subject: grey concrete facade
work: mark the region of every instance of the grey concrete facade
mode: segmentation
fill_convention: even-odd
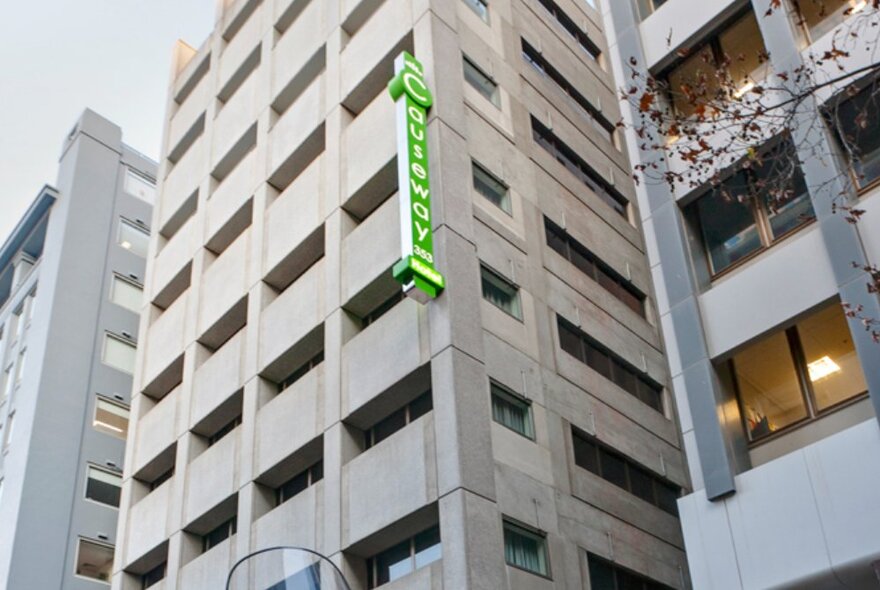
[[[120,219],[148,224],[152,212],[147,181],[155,176],[156,164],[123,144],[120,128],[87,109],[63,142],[56,188],[45,187],[0,249],[0,359],[3,369],[0,396],[0,431],[3,444],[0,466],[0,587],[12,590],[52,588],[88,590],[96,587],[95,580],[76,574],[80,538],[112,548],[119,509],[86,498],[87,469],[92,465],[108,473],[121,472],[125,439],[95,429],[97,400],[106,399],[121,408],[128,404],[132,375],[101,362],[107,332],[134,343],[137,337],[138,313],[110,301],[114,272],[133,285],[144,278],[145,260],[119,245],[117,238]],[[129,178],[136,174],[138,197]]]
[[[557,84],[522,57],[525,39],[612,123],[619,117],[598,11],[581,2],[555,0],[555,13],[539,0],[490,1],[485,19],[462,0],[240,0],[221,4],[214,33],[198,50],[179,47],[169,95],[160,183],[147,274],[113,588],[221,589],[231,564],[253,551],[275,545],[311,546],[340,564],[356,590],[368,588],[367,560],[432,525],[439,524],[443,558],[382,588],[515,589],[590,588],[588,553],[672,588],[690,587],[678,518],[574,464],[572,431],[582,432],[671,485],[689,489],[646,259],[627,157]],[[428,121],[436,263],[448,288],[426,306],[405,298],[373,320],[375,310],[400,290],[389,271],[400,256],[394,105],[385,88],[402,49],[421,60],[435,100]],[[557,317],[577,327],[638,375],[663,386],[659,412],[560,348]],[[545,216],[589,249],[628,284],[648,295],[643,317],[546,245]],[[629,203],[621,216],[533,139],[534,120],[571,148]],[[548,551],[549,575],[537,575],[505,563],[503,519],[512,519],[543,537]],[[493,421],[490,381],[527,401],[535,425],[532,439]],[[429,388],[433,409],[374,446],[365,449],[364,433]],[[520,319],[500,309],[481,296],[481,264],[505,278],[519,299]],[[508,187],[509,214],[478,193],[472,183],[473,160]],[[279,486],[320,459],[324,477],[282,504],[276,500]],[[464,79],[463,55],[498,86],[483,94]],[[564,26],[570,21],[604,53],[593,59]],[[216,527],[235,518],[235,532],[219,543],[208,542]],[[278,385],[301,366],[312,367],[286,388]]]
[[[880,318],[880,300],[865,289],[865,277],[852,266],[880,258],[880,210],[876,187],[856,192],[848,182],[848,164],[844,158],[819,161],[814,154],[835,152],[831,129],[822,124],[821,106],[833,95],[831,87],[801,105],[792,134],[817,220],[721,276],[709,279],[702,247],[687,226],[683,209],[706,189],[672,191],[665,185],[645,183],[637,189],[667,353],[682,420],[684,441],[694,493],[678,501],[693,583],[696,588],[876,588],[880,544],[876,532],[880,503],[875,495],[865,491],[880,486],[880,433],[877,410],[880,397],[880,350],[858,320],[849,320],[850,337],[858,355],[867,390],[851,403],[762,441],[750,443],[734,385],[726,374],[728,360],[761,339],[811,316],[818,308],[840,301],[863,305],[867,316]],[[669,0],[640,20],[634,2],[606,2],[603,11],[614,73],[620,81],[628,78],[630,59],[657,75],[674,63],[683,48],[694,48],[724,27],[735,15],[752,7],[774,70],[789,73],[828,48],[846,22],[812,40],[802,29],[793,3],[784,1],[771,17],[764,16],[771,2]],[[833,196],[844,194],[839,203],[855,204],[866,211],[865,222],[854,226],[832,211]],[[632,161],[667,166],[656,152],[640,151],[632,140],[629,153]],[[630,123],[638,119],[635,111],[624,109],[623,118]],[[864,61],[856,52],[848,67],[859,68]],[[820,146],[815,152],[804,146]]]

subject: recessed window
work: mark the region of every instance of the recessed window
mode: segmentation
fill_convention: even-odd
[[[151,481],[147,483],[151,492],[157,489],[172,478],[175,472],[174,466],[173,465],[163,472]]]
[[[574,175],[620,216],[627,218],[628,200],[616,190],[613,186],[566,144],[561,141],[555,134],[532,116],[531,118],[534,141],[549,153],[570,172]]]
[[[615,136],[616,127],[588,100],[552,65],[548,62],[542,54],[525,40],[521,39],[523,58],[540,73],[550,79],[560,91],[569,97],[575,104],[580,112],[585,115],[590,125],[600,133],[604,138],[617,147]]]
[[[654,581],[640,574],[637,574],[588,552],[588,565],[590,580],[590,587],[595,590],[672,590],[672,588]]]
[[[633,286],[629,280],[620,275],[581,244],[560,227],[545,217],[545,231],[547,244],[555,251],[565,258],[585,274],[639,315],[645,318],[645,295]]]
[[[144,590],[157,584],[165,578],[167,569],[167,562],[162,562],[141,576],[141,588]]]
[[[14,428],[15,411],[13,411],[8,414],[6,422],[5,431],[3,439],[3,450],[4,452],[8,450],[11,444]]]
[[[121,219],[119,225],[117,239],[119,245],[124,248],[143,258],[147,257],[149,242],[149,232],[143,228],[125,219]]]
[[[362,328],[365,328],[372,324],[406,298],[405,294],[402,290],[398,290],[390,297],[381,303],[361,319],[361,324]]]
[[[766,51],[755,14],[752,10],[748,10],[719,33],[709,38],[703,46],[690,51],[688,56],[670,70],[666,79],[674,108],[682,116],[706,114],[706,108],[719,99],[724,97],[728,87],[733,95],[729,98],[739,99],[754,87],[768,72]]]
[[[835,302],[785,330],[770,334],[736,354],[731,361],[744,422],[750,441],[759,440],[805,420],[818,418],[847,401],[863,395],[868,389],[846,318],[839,303]]]
[[[128,168],[126,174],[124,188],[126,192],[152,205],[155,201],[156,191],[156,187],[155,182],[144,176]]]
[[[463,57],[464,79],[485,98],[491,102],[496,107],[500,108],[500,93],[497,83],[491,77],[486,74],[473,62],[468,57]]]
[[[3,383],[2,392],[0,392],[0,402],[6,400],[11,394],[14,385],[13,370],[15,365],[9,364],[3,373]]]
[[[485,0],[463,0],[463,2],[481,18],[484,22],[489,23],[489,13],[488,2]]]
[[[531,407],[531,403],[496,383],[492,381],[490,385],[493,420],[498,423],[529,439],[534,440],[534,428]]]
[[[684,209],[686,216],[699,233],[712,274],[716,274],[735,265],[769,246],[813,220],[815,216],[806,183],[789,141],[785,141],[766,155],[766,159],[728,177]]]
[[[426,566],[442,558],[442,547],[439,526],[434,526],[374,556],[367,561],[368,578],[368,588],[374,588],[401,578],[416,570]]]
[[[643,373],[606,348],[569,322],[557,316],[557,323],[559,332],[560,348],[624,390],[658,412],[663,413],[663,387],[655,382]]]
[[[111,281],[110,300],[114,303],[139,314],[143,299],[143,287],[135,281],[113,274]]]
[[[508,187],[476,162],[472,162],[472,176],[474,189],[489,201],[501,209],[509,215],[512,214],[511,202]]]
[[[208,447],[212,446],[229,434],[235,430],[235,428],[241,425],[241,415],[238,415],[223,426],[210,436],[208,438]]]
[[[121,494],[122,478],[120,474],[93,466],[89,465],[87,468],[87,477],[85,495],[86,498],[113,507],[119,507]]]
[[[237,529],[237,517],[234,516],[218,526],[203,536],[202,541],[202,545],[203,553],[218,545],[236,533]]]
[[[93,421],[93,427],[98,431],[125,440],[128,432],[129,418],[129,408],[123,405],[98,396],[96,400],[95,411],[95,415]]]
[[[546,540],[546,534],[537,530],[517,524],[505,519],[503,525],[505,560],[508,565],[545,577],[550,577],[550,568]]]
[[[276,491],[276,505],[279,505],[290,499],[314,484],[323,479],[323,461],[319,461],[296,475],[281,485]]]
[[[368,449],[397,432],[409,424],[432,410],[432,400],[431,391],[429,390],[404,406],[378,422],[365,432],[365,448]]]
[[[588,57],[596,61],[601,66],[605,67],[601,62],[602,53],[600,49],[578,25],[552,0],[538,0],[543,7],[552,15],[561,26],[578,44]]]
[[[280,382],[278,384],[278,392],[280,393],[292,385],[311,371],[323,362],[324,358],[324,353],[323,350],[297,368],[289,375]]]
[[[107,365],[133,375],[135,365],[136,355],[136,348],[135,344],[128,340],[109,333],[105,333],[102,361]]]
[[[114,548],[108,545],[80,538],[78,542],[76,560],[75,574],[78,576],[109,583],[111,578],[114,555]]]
[[[482,294],[483,298],[506,313],[519,320],[522,320],[522,309],[519,288],[497,273],[485,266],[481,265],[481,276]]]
[[[572,430],[572,436],[575,464],[584,469],[629,492],[647,502],[674,516],[678,515],[677,500],[681,492],[680,488],[648,470],[592,438]]]
[[[832,123],[838,139],[845,147],[843,151],[849,159],[852,172],[857,187],[863,189],[876,183],[880,177],[880,105],[875,88],[876,81],[872,81],[866,88],[854,96],[840,103],[836,110],[828,112],[825,117]]]
[[[19,386],[23,378],[27,355],[27,349],[23,348],[19,352],[15,368],[15,376],[14,381],[16,387]]]
[[[639,15],[642,20],[649,16],[661,6],[666,3],[667,0],[637,0]]]
[[[804,27],[808,30],[811,40],[817,40],[841,23],[847,16],[861,11],[868,3],[863,0],[793,0],[800,15]]]

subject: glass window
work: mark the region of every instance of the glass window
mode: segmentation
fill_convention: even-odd
[[[865,2],[861,0],[796,0],[796,4],[802,18],[804,26],[808,29],[811,39],[815,41],[830,31],[844,20],[846,10],[865,6]]]
[[[237,517],[234,516],[221,524],[211,531],[204,535],[203,539],[203,553],[218,545],[236,533],[237,527]]]
[[[567,15],[553,0],[538,0],[551,16],[553,16],[559,24],[570,36],[576,40],[578,44],[590,58],[598,62],[601,67],[605,67],[601,62],[601,50],[575,22],[572,18]],[[592,5],[592,1],[586,0]]]
[[[786,332],[779,332],[762,340],[737,354],[733,360],[740,397],[751,438],[758,438],[803,419],[807,414]]]
[[[717,273],[760,249],[762,245],[751,200],[747,180],[744,173],[739,173],[719,187],[711,190],[710,194],[698,199],[694,208],[698,219],[704,245],[708,251],[712,269]]]
[[[490,385],[493,420],[498,423],[529,439],[534,439],[534,430],[530,403],[493,382]]]
[[[103,362],[108,365],[129,373],[133,373],[136,359],[136,344],[126,339],[107,333],[105,336],[105,344],[103,354]]]
[[[107,365],[128,373],[133,374],[135,365],[136,355],[136,347],[134,343],[111,334],[105,333],[102,361]]]
[[[512,214],[510,197],[508,187],[502,183],[482,167],[476,163],[472,162],[473,183],[475,190],[488,200],[508,214]]]
[[[522,310],[519,289],[498,274],[484,266],[481,266],[481,276],[482,294],[483,298],[503,311],[517,319],[522,320]]]
[[[497,83],[495,82],[467,57],[463,57],[464,76],[466,81],[475,89],[495,106],[500,108],[500,94]]]
[[[279,487],[276,491],[276,505],[279,505],[300,493],[323,478],[323,461],[318,462],[296,475]]]
[[[754,87],[755,83],[765,76],[768,70],[766,63],[766,51],[754,12],[749,10],[673,67],[667,75],[667,82],[674,108],[681,115],[686,117],[695,114],[706,116],[705,108],[713,102],[724,99],[726,92],[738,99]],[[721,88],[721,79],[725,81],[725,89]]]
[[[848,154],[858,188],[865,188],[880,179],[880,109],[874,81],[868,87],[852,98],[840,103],[835,112],[831,112],[827,116],[832,119],[838,138],[844,145],[844,151]]]
[[[126,173],[124,189],[128,193],[152,205],[154,203],[156,194],[156,186],[154,182],[128,168]]]
[[[667,586],[654,581],[640,574],[634,573],[593,554],[588,552],[588,567],[592,590],[673,590]]]
[[[322,350],[317,354],[295,370],[278,384],[278,389],[279,393],[292,385],[307,374],[313,369],[322,363],[324,359],[324,351]]]
[[[84,539],[79,539],[77,549],[75,575],[109,583],[111,578],[114,554],[114,548],[108,545]]]
[[[167,562],[162,562],[162,563],[153,568],[142,576],[142,589],[148,588],[158,583],[163,580],[166,574]]]
[[[549,563],[546,544],[545,534],[530,530],[506,520],[503,522],[505,559],[507,564],[542,576],[549,577]]]
[[[817,410],[821,411],[867,391],[867,386],[846,318],[837,305],[832,305],[805,319],[796,326],[804,354],[808,377],[814,393]]]
[[[429,390],[404,406],[378,422],[365,432],[365,448],[368,449],[394,434],[432,409],[432,402],[431,391]]]
[[[806,318],[793,327],[770,335],[754,343],[733,357],[732,363],[740,405],[749,438],[754,441],[809,418],[817,418],[822,412],[865,393],[867,388],[860,362],[856,353],[847,321],[839,303],[833,303]]]
[[[208,447],[212,446],[234,431],[241,423],[241,415],[238,415],[220,428],[218,430],[208,437]]]
[[[146,258],[148,252],[149,240],[149,233],[144,229],[122,218],[119,225],[117,240],[119,245],[128,250],[141,257]]]
[[[96,401],[95,414],[93,421],[93,427],[100,432],[125,440],[127,436],[129,420],[129,409],[121,404],[106,399],[99,396]]]
[[[141,285],[131,280],[122,278],[121,276],[114,274],[111,281],[110,300],[119,305],[134,312],[139,313],[143,300],[143,289]]]
[[[661,6],[665,4],[666,0],[637,0],[639,15],[642,20],[649,16]]]
[[[381,552],[368,560],[368,588],[372,589],[405,576],[414,571],[442,558],[442,546],[439,527],[434,526],[410,538]]]
[[[489,23],[489,15],[488,2],[485,0],[463,0],[463,2],[473,10],[484,22]]]
[[[670,514],[677,516],[677,500],[680,494],[680,488],[653,473],[612,449],[598,442],[593,438],[579,432],[572,428],[572,439],[575,464]]]
[[[85,497],[94,501],[115,507],[119,507],[122,483],[122,478],[120,474],[103,469],[98,468],[91,465],[87,467],[87,477]]]

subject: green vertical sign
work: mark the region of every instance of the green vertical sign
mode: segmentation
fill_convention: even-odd
[[[434,260],[431,209],[431,194],[426,136],[427,110],[432,104],[433,98],[425,83],[422,64],[405,50],[395,61],[395,76],[388,85],[392,99],[396,101],[397,138],[398,148],[398,180],[400,203],[402,258],[393,267],[393,277],[403,284],[407,295],[423,303],[437,296],[445,286],[445,280],[434,266]]]

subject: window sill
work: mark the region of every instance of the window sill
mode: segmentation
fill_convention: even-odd
[[[784,437],[798,430],[808,426],[828,416],[853,405],[863,400],[868,398],[869,395],[867,391],[844,400],[817,413],[815,416],[803,418],[791,424],[762,437],[758,439],[749,441],[747,446],[750,450]]]

